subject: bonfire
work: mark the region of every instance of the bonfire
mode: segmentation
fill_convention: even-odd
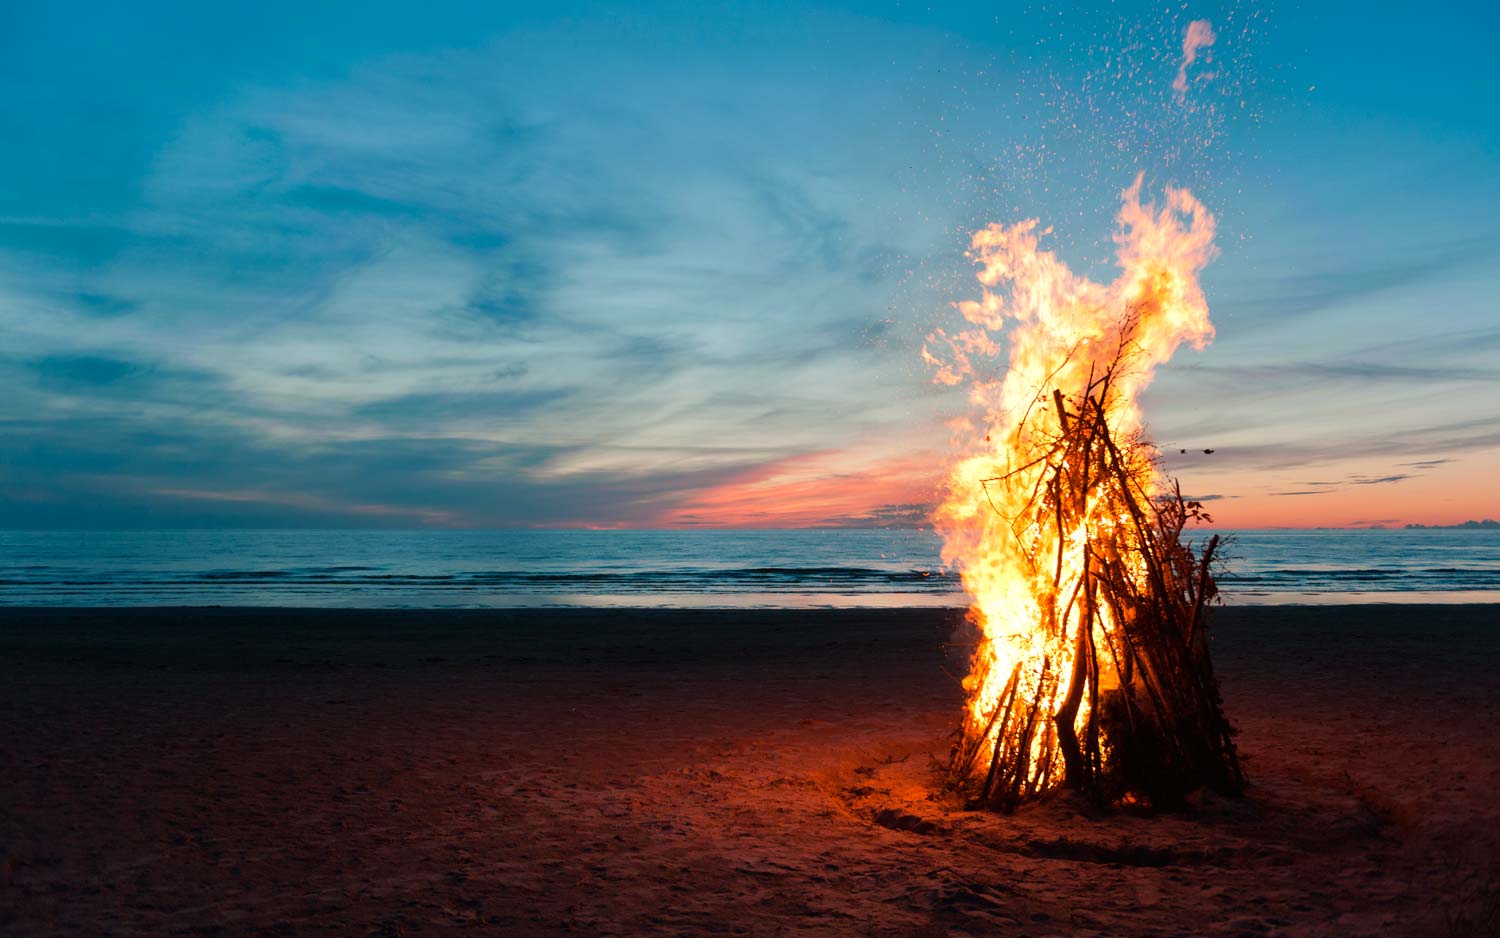
[[[964,424],[969,450],[952,468],[935,520],[944,537],[944,559],[958,569],[971,600],[969,619],[979,635],[965,683],[967,700],[949,771],[952,784],[975,804],[1005,810],[1050,791],[1068,787],[1106,804],[1172,808],[1198,787],[1237,793],[1244,781],[1210,661],[1207,614],[1217,595],[1211,568],[1219,540],[1193,543],[1190,526],[1209,517],[1159,470],[1157,451],[1145,438],[1139,397],[1155,370],[1184,341],[1201,348],[1213,335],[1198,274],[1214,256],[1214,219],[1188,190],[1168,188],[1162,207],[1142,202],[1140,178],[1124,194],[1115,237],[1121,274],[1108,285],[1075,275],[1051,252],[1040,250],[1037,220],[987,228],[974,235],[971,256],[981,267],[982,298],[957,305],[968,323],[961,332],[935,332],[924,352],[942,383],[968,382],[976,415]],[[1002,376],[989,376],[1003,341],[1010,349]]]

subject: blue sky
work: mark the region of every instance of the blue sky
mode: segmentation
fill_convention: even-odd
[[[973,227],[1036,215],[1057,231],[1051,242],[1073,266],[1107,275],[1117,193],[1142,171],[1150,188],[1187,184],[1219,215],[1222,255],[1204,280],[1219,336],[1207,351],[1179,353],[1146,401],[1153,432],[1168,447],[1214,447],[1214,458],[1168,460],[1194,494],[1213,495],[1220,517],[1243,524],[1449,522],[1500,512],[1489,468],[1500,454],[1500,148],[1499,16],[1490,5],[877,5],[291,5],[18,4],[0,15],[0,526],[428,526],[883,523],[915,517],[943,469],[944,421],[965,409],[961,394],[933,386],[918,354],[923,336],[977,291],[962,250]],[[1171,98],[1183,30],[1191,19],[1210,19],[1220,36],[1183,102]]]

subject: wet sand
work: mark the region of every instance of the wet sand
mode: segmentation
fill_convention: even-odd
[[[945,648],[960,614],[946,611],[606,611],[0,610],[0,932],[9,935],[486,934],[1013,935],[1468,935],[1500,910],[1500,606],[1234,607],[1219,611],[1214,652],[1253,788],[1244,800],[1204,798],[1182,816],[1101,816],[1064,797],[1004,817],[965,811],[936,784],[959,704],[963,649]]]

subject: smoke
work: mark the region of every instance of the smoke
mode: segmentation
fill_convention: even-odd
[[[1197,60],[1199,51],[1213,46],[1217,37],[1209,20],[1195,20],[1190,22],[1184,34],[1182,59],[1172,87],[1179,99],[1186,95],[1188,88],[1187,68]]]

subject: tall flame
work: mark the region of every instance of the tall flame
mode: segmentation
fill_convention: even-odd
[[[965,736],[982,740],[970,763],[980,771],[1004,740],[990,735],[1004,700],[1030,701],[1044,719],[1077,709],[1076,726],[1082,728],[1098,692],[1120,684],[1107,655],[1090,676],[1074,661],[1085,637],[1101,648],[1117,647],[1115,613],[1103,606],[1072,620],[1092,623],[1093,635],[1074,637],[1068,630],[1068,603],[1078,603],[1090,551],[1071,549],[1104,532],[1127,527],[1125,493],[1102,487],[1092,494],[1080,516],[1063,526],[1038,517],[1038,493],[1057,469],[1057,426],[1067,424],[1069,407],[1096,406],[1114,440],[1128,441],[1123,458],[1132,487],[1149,498],[1164,491],[1151,448],[1141,440],[1142,416],[1137,396],[1183,341],[1200,348],[1214,335],[1198,274],[1216,256],[1214,217],[1185,189],[1167,188],[1163,206],[1141,201],[1142,180],[1139,176],[1123,194],[1114,237],[1120,274],[1111,284],[1100,284],[1073,273],[1050,251],[1039,249],[1039,220],[989,226],[973,235],[970,257],[980,266],[981,298],[956,304],[968,324],[961,332],[934,332],[923,352],[943,384],[969,383],[974,415],[959,428],[969,436],[966,454],[953,465],[934,521],[944,539],[944,560],[958,569],[971,600],[971,618],[982,632],[966,682]],[[1058,784],[1065,773],[1057,735],[1050,731],[1023,735],[1036,791]],[[985,376],[1003,341],[1009,348],[1008,366],[999,380]],[[1094,693],[1080,699],[1070,686],[1092,680]],[[1135,566],[1126,575],[1144,579],[1146,568]],[[1105,392],[1098,392],[1100,375],[1109,375]]]

